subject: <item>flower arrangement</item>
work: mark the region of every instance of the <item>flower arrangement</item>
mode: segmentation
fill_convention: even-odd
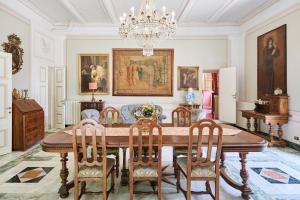
[[[132,114],[138,119],[139,118],[156,118],[160,115],[160,111],[157,109],[156,109],[155,105],[142,105],[137,107],[132,110]]]

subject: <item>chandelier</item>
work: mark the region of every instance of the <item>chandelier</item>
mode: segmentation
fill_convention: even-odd
[[[134,7],[132,7],[129,14],[124,13],[120,18],[120,23],[119,32],[120,36],[124,39],[132,39],[137,41],[137,44],[143,48],[143,55],[148,56],[153,55],[153,49],[159,42],[170,38],[175,35],[176,27],[175,13],[173,11],[170,16],[170,14],[166,12],[166,8],[164,5],[162,8],[162,13],[159,13],[156,9],[154,4],[154,0],[143,0],[139,12],[135,13]]]

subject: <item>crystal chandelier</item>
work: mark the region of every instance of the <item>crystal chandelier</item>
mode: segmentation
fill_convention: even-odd
[[[175,14],[173,11],[170,16],[170,14],[166,12],[166,8],[165,5],[162,9],[162,13],[159,13],[156,9],[154,4],[154,0],[143,0],[139,12],[135,13],[134,7],[132,7],[129,14],[124,13],[120,18],[121,23],[119,28],[119,32],[120,36],[124,39],[133,39],[137,41],[137,44],[143,48],[143,55],[148,56],[153,55],[153,49],[156,44],[163,40],[170,38],[174,35],[176,30],[176,25]]]

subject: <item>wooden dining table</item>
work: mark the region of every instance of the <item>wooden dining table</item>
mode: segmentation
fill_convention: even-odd
[[[252,191],[248,183],[248,175],[246,167],[246,157],[249,152],[261,152],[266,148],[268,144],[266,140],[251,133],[241,130],[237,134],[229,135],[223,135],[221,165],[221,176],[229,185],[236,189],[241,191],[241,196],[245,199],[249,200]],[[73,152],[72,143],[72,136],[67,132],[72,129],[72,127],[68,127],[55,133],[47,135],[41,142],[42,151],[48,152],[59,153],[61,158],[61,169],[60,171],[61,185],[58,192],[59,192],[61,198],[66,198],[69,194],[69,189],[73,187],[72,181],[68,182],[69,171],[67,166],[68,154]],[[110,134],[106,136],[107,147],[121,147],[123,154],[123,165],[121,179],[121,184],[126,184],[128,181],[128,169],[126,169],[126,150],[129,146],[129,141],[128,134],[118,134],[114,135]],[[174,135],[168,128],[168,134],[164,134],[164,129],[166,133],[167,128],[172,126],[171,124],[166,123],[162,124],[161,123],[163,135],[163,146],[173,146],[179,147],[188,146],[188,134],[179,134],[175,133],[176,128],[170,130],[174,130]],[[226,152],[235,152],[239,154],[241,166],[240,175],[242,180],[241,183],[235,181],[226,173],[225,156]],[[118,124],[111,127],[112,133],[114,129],[119,131],[121,127],[126,128],[122,130],[129,130],[129,124]],[[232,126],[224,124],[220,124],[227,132],[231,129],[236,132],[236,128]],[[204,141],[207,141],[207,136],[204,136]]]

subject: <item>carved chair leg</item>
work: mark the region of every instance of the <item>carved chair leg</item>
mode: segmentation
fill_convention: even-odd
[[[119,152],[115,155],[116,159],[116,176],[118,179],[119,175],[119,161],[120,163],[119,158]]]
[[[181,188],[180,183],[180,172],[179,167],[176,167],[176,176],[177,180],[176,185],[177,193],[181,192],[180,191],[180,186]],[[177,163],[176,164],[177,166]]]
[[[242,185],[243,183],[242,192],[242,196],[245,200],[249,200],[250,198],[250,194],[252,194],[252,190],[251,189],[248,185],[248,174],[246,168],[246,157],[247,153],[239,153],[239,154],[241,165],[240,175],[242,179]]]
[[[247,130],[250,131],[251,131],[251,126],[250,119],[252,118],[247,117]]]
[[[69,189],[67,183],[68,182],[67,180],[69,173],[67,166],[68,157],[67,159],[68,153],[60,153],[61,159],[61,169],[60,173],[61,181],[61,186],[59,190],[59,193],[61,198],[65,198],[68,197],[69,193]]]
[[[186,182],[187,180],[186,185],[186,198],[187,200],[191,200],[191,181],[190,177],[187,177]]]
[[[220,180],[219,182],[220,177],[218,177],[220,176],[216,177],[215,184],[215,200],[219,200],[219,194],[220,190],[219,192],[220,188],[220,182],[219,184]]]

